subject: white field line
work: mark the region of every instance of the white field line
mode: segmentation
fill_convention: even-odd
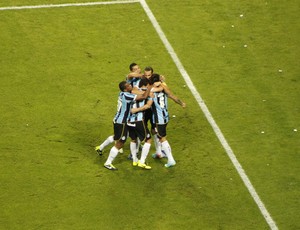
[[[82,6],[88,6],[103,5],[118,4],[137,3],[140,1],[138,0],[125,0],[121,1],[116,1],[98,2],[93,2],[79,3],[75,3],[57,4],[49,4],[41,5],[23,6],[16,6],[4,7],[0,7],[0,11],[9,10],[15,10],[32,9],[51,8],[69,7]]]
[[[190,90],[197,101],[205,116],[212,127],[215,133],[240,176],[251,195],[259,208],[266,221],[272,230],[277,230],[278,228],[258,195],[249,179],[244,170],[239,162],[221,131],[201,97],[199,93],[192,82],[188,74],[184,68],[176,53],[169,42],[161,28],[152,12],[147,4],[145,0],[140,0],[140,2],[145,11],[159,36],[173,60],[185,81]]]
[[[279,230],[275,222],[270,215],[268,211],[258,195],[254,187],[250,181],[243,168],[237,159],[234,153],[211,114],[199,93],[192,82],[190,77],[185,69],[182,64],[173,48],[169,42],[145,0],[125,0],[123,1],[94,2],[80,3],[56,4],[41,5],[29,6],[22,6],[0,7],[0,11],[7,10],[35,9],[44,8],[52,8],[76,6],[86,6],[103,5],[114,4],[135,3],[140,2],[142,6],[159,36],[173,60],[185,81],[191,92],[195,98],[208,121],[212,127],[215,133],[230,159],[244,183],[252,197],[256,203],[266,221],[272,230]]]

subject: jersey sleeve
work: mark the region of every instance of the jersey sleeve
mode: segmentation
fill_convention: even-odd
[[[126,100],[131,101],[135,101],[137,96],[136,94],[128,93],[129,92],[125,93],[125,96]]]

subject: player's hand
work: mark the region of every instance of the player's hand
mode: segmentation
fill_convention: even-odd
[[[138,112],[138,108],[132,108],[132,109],[129,111],[133,114]]]
[[[154,84],[153,82],[153,87],[159,87],[161,84],[161,82],[155,82]]]
[[[163,82],[165,82],[165,76],[161,75],[160,76],[160,80]]]

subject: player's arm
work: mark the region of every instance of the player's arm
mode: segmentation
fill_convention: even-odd
[[[171,99],[176,103],[180,105],[184,108],[186,107],[186,104],[173,94],[167,85],[163,84],[160,85],[163,87],[164,91],[168,96]]]
[[[142,93],[144,94],[137,94],[136,98],[134,99],[137,101],[141,101],[146,99],[149,95],[151,87],[147,87],[147,90]]]
[[[159,82],[155,82],[153,85],[153,86],[150,92],[154,93],[157,92],[161,92],[165,89],[161,86],[161,83]],[[159,84],[156,84],[157,83]]]
[[[147,102],[144,106],[137,108],[133,108],[131,109],[131,113],[134,113],[132,114],[144,111],[151,108],[151,107],[153,103],[153,101],[151,97],[148,97],[148,101]]]
[[[142,94],[146,91],[143,91],[138,88],[138,87],[134,86],[131,92],[132,93],[137,95]]]
[[[166,79],[164,75],[160,75],[160,80],[163,84],[166,80]]]
[[[142,78],[143,76],[143,74],[134,72],[130,72],[127,76],[127,79],[130,80],[134,78]]]

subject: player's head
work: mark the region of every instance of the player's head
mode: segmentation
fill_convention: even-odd
[[[141,73],[141,70],[138,64],[134,63],[131,63],[129,67],[130,71],[132,72]]]
[[[119,83],[119,89],[123,92],[129,92],[133,89],[132,88],[131,84],[130,84],[125,81],[123,81]]]
[[[146,68],[145,66],[144,72],[144,76],[149,79],[152,75],[153,73],[153,68],[149,66],[147,66]]]
[[[143,91],[143,89],[147,89],[148,83],[149,85],[149,80],[146,78],[141,78],[140,82],[139,83],[139,89],[140,87]]]
[[[160,75],[155,73],[153,74],[152,75],[150,79],[150,83],[151,85],[156,82],[159,82],[160,80]]]

